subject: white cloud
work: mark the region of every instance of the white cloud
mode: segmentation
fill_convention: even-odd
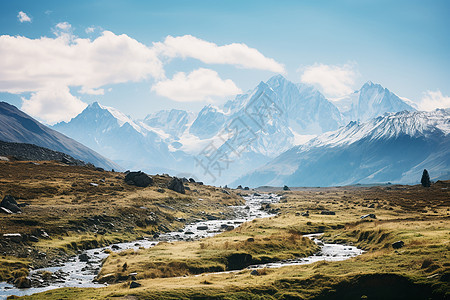
[[[85,31],[87,34],[92,33],[95,31],[95,27],[91,26],[92,27],[87,27],[85,30]]]
[[[353,86],[358,75],[358,73],[355,69],[355,64],[334,65],[318,64],[317,63],[303,69],[303,73],[301,76],[301,81],[305,83],[313,85],[323,92],[325,96],[332,98],[338,98],[353,92]]]
[[[257,50],[249,47],[245,44],[241,43],[234,43],[222,46],[206,41],[200,39],[190,35],[186,35],[177,37],[167,36],[164,42],[154,43],[154,47],[161,54],[170,58],[179,57],[184,58],[188,57],[197,59],[208,64],[229,64],[248,69],[252,69],[267,70],[278,73],[285,73],[284,66],[271,58],[267,58]]]
[[[237,87],[233,81],[229,79],[223,80],[219,77],[218,73],[209,69],[201,68],[191,72],[187,75],[183,72],[176,73],[172,79],[168,79],[158,82],[152,87],[152,91],[154,91],[158,94],[179,102],[196,101],[202,101],[210,99],[212,97],[222,97],[229,96],[241,93],[241,90]]]
[[[441,91],[437,90],[438,91],[431,91],[427,90],[429,91],[424,92],[421,100],[418,104],[418,106],[420,110],[431,111],[437,108],[449,108],[450,106],[450,97],[448,96],[444,96]]]
[[[61,22],[59,23],[55,26],[55,27],[60,30],[65,31],[67,31],[71,29],[72,28],[71,24],[70,24],[67,22]]]
[[[43,91],[47,91],[49,82],[58,87],[80,87],[80,92],[99,95],[104,92],[100,87],[109,84],[123,83],[131,81],[136,82],[150,77],[157,78],[164,78],[164,72],[163,67],[154,50],[144,45],[124,34],[118,35],[105,30],[102,35],[93,40],[77,38],[70,33],[71,27],[68,23],[60,23],[54,27],[60,33],[54,38],[42,37],[38,39],[31,39],[20,36],[0,35],[0,92],[18,93],[29,92],[38,92],[32,99],[33,107],[37,107],[36,101],[44,101],[42,95],[49,95],[49,93],[38,93]],[[54,122],[55,118],[51,115],[37,109],[30,109],[34,116],[38,116],[48,122]],[[65,119],[66,115],[61,115],[61,120]]]
[[[72,95],[68,87],[66,86],[50,86],[33,93],[29,99],[22,97],[23,103],[21,109],[25,112],[33,116],[35,116],[49,124],[53,124],[60,121],[69,121],[74,116],[80,113],[87,105],[78,98]]]
[[[18,20],[22,23],[27,22],[31,22],[31,18],[25,13],[26,12],[20,11],[17,16]]]

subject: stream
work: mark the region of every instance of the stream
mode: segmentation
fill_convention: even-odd
[[[31,270],[29,276],[36,287],[19,289],[6,282],[0,282],[0,300],[6,299],[9,295],[23,296],[63,287],[103,287],[107,284],[100,284],[93,281],[100,270],[102,262],[109,254],[107,249],[118,252],[129,249],[137,250],[141,247],[148,248],[153,247],[161,241],[187,241],[200,239],[213,236],[227,230],[231,230],[243,223],[258,218],[267,218],[275,215],[265,210],[260,210],[261,206],[279,202],[281,196],[274,194],[256,194],[244,197],[245,205],[234,207],[236,218],[231,220],[206,220],[187,225],[178,231],[161,234],[157,239],[144,239],[131,242],[119,243],[105,247],[87,250],[80,255],[72,257],[59,266]],[[322,234],[305,235],[310,238],[321,247],[320,252],[308,257],[250,266],[247,269],[270,268],[276,268],[289,265],[296,265],[307,264],[319,261],[339,261],[360,255],[363,251],[353,246],[334,244],[324,244],[316,238]],[[50,280],[43,280],[41,274],[46,271],[52,273]]]

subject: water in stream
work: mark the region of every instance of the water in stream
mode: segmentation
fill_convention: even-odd
[[[88,256],[88,261],[81,261],[79,256],[73,257],[60,266],[31,270],[29,276],[39,278],[38,274],[44,271],[49,271],[55,274],[54,278],[48,286],[36,287],[25,289],[20,289],[16,288],[11,284],[4,282],[0,282],[0,299],[6,299],[7,296],[14,295],[23,296],[41,292],[52,289],[66,287],[102,287],[106,285],[93,282],[94,278],[100,270],[102,261],[109,255],[103,251],[107,249],[117,252],[129,249],[139,249],[139,247],[149,248],[154,246],[160,241],[196,240],[212,236],[224,231],[229,230],[238,226],[244,222],[250,221],[256,218],[266,218],[274,215],[264,210],[260,210],[262,204],[269,204],[279,202],[280,196],[273,194],[263,194],[244,197],[246,204],[242,206],[238,206],[234,207],[236,214],[236,219],[228,220],[214,220],[202,221],[186,225],[182,230],[178,231],[161,234],[157,240],[147,239],[131,242],[115,244],[107,247],[88,250],[84,252]],[[249,268],[260,268],[264,267],[273,268],[289,265],[296,265],[312,263],[317,261],[326,260],[333,261],[344,260],[361,254],[362,250],[357,249],[356,247],[336,244],[322,244],[317,238],[318,235],[310,235],[308,236],[321,246],[321,250],[313,256],[293,260],[289,260],[261,265],[250,266]],[[46,284],[42,279],[42,285]]]

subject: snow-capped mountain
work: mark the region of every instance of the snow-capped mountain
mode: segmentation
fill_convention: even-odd
[[[139,125],[121,112],[115,109],[109,107],[103,106],[96,102],[94,102],[68,123],[64,122],[59,123],[53,126],[53,128],[79,141],[97,151],[109,157],[126,168],[137,169],[145,169],[149,172],[174,172],[173,167],[177,165],[178,158],[177,153],[169,151],[169,144],[163,139],[169,137],[169,133],[164,136],[164,131],[157,132],[145,127],[145,122]]]
[[[340,109],[346,124],[350,121],[357,121],[364,122],[388,112],[397,112],[405,110],[410,111],[415,111],[415,108],[387,89],[382,87],[380,84],[375,84],[370,81],[363,85],[361,89],[333,103]]]
[[[24,143],[33,144],[42,147],[68,154],[73,157],[80,160],[91,163],[98,167],[109,169],[121,170],[120,166],[90,149],[84,145],[54,130],[43,125],[15,107],[5,102],[0,102],[0,140],[5,142]]]
[[[95,103],[91,104],[79,115],[67,123],[58,123],[54,128],[85,144],[130,169],[138,168],[151,172],[188,173],[212,184],[227,184],[250,170],[260,167],[288,149],[306,142],[317,135],[336,129],[347,124],[346,119],[365,117],[368,110],[362,107],[371,107],[371,114],[388,111],[395,112],[410,106],[397,102],[402,100],[379,85],[367,84],[348,99],[353,99],[349,109],[342,114],[333,102],[327,100],[321,93],[311,86],[303,84],[295,84],[287,80],[279,74],[260,84],[253,89],[230,100],[220,107],[207,105],[197,114],[181,110],[164,110],[148,115],[144,120],[133,120],[116,109]],[[382,109],[377,110],[378,103],[382,103]],[[342,106],[345,99],[338,103]]]
[[[293,186],[322,186],[388,182],[397,183],[417,183],[424,168],[428,169],[433,179],[450,179],[450,109],[442,109],[431,112],[403,112],[388,114],[376,118],[364,123],[353,122],[335,131],[325,133],[303,145],[294,147],[279,156],[261,168],[241,178],[233,183],[251,186],[272,185],[279,186],[285,184]]]

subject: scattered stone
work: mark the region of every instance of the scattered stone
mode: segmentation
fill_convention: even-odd
[[[184,186],[185,190],[191,190],[190,187],[186,186],[185,187]]]
[[[13,196],[9,195],[6,195],[0,203],[0,207],[3,207],[7,209],[13,213],[20,213],[22,212],[18,206],[18,204]]]
[[[6,234],[3,234],[3,238],[6,239],[8,239],[14,242],[21,242],[22,240],[22,235],[19,233],[10,233]]]
[[[242,190],[244,188],[240,185],[238,185],[237,188],[238,189]]]
[[[247,242],[253,242],[256,240],[252,237],[251,237],[247,239]]]
[[[369,205],[368,208],[375,208],[375,203],[374,205],[373,203]]]
[[[89,256],[85,253],[83,253],[79,255],[79,260],[82,262],[88,262],[89,260]]]
[[[322,213],[320,214],[325,215],[335,215],[335,212],[333,211],[324,210],[320,212]]]
[[[250,275],[257,276],[259,276],[259,274],[258,270],[255,269],[251,271]]]
[[[199,225],[201,226],[197,226],[197,230],[207,230],[208,228],[208,226],[204,225]]]
[[[284,185],[283,190],[286,191],[290,191],[290,188],[286,185]]]
[[[90,183],[91,186],[98,187],[98,184],[94,183]]]
[[[153,184],[153,179],[149,176],[143,172],[139,171],[135,172],[130,172],[126,175],[124,180],[127,184],[134,185],[140,187],[146,187]]]
[[[187,231],[186,230],[185,235],[192,235],[195,234],[191,231]]]
[[[39,238],[33,235],[32,235],[28,237],[28,240],[32,242],[38,242],[39,240]]]
[[[182,180],[176,177],[174,177],[169,183],[168,188],[171,190],[176,191],[174,192],[185,194],[185,189]]]
[[[244,190],[249,190],[249,187],[246,186],[245,188],[244,186]]]
[[[158,187],[157,192],[163,193],[166,191],[164,189],[160,188],[159,189]]]
[[[130,289],[137,288],[141,286],[141,284],[135,281],[132,281],[130,284]]]
[[[399,249],[403,247],[404,246],[404,242],[402,241],[396,241],[398,242],[394,242],[392,245],[392,248],[395,249]]]
[[[0,207],[0,212],[2,213],[9,214],[13,214],[13,212],[6,208],[2,207]]]
[[[199,181],[198,180],[197,184],[201,185],[205,184],[203,182]]]
[[[195,183],[196,182],[193,178],[189,178],[189,182],[191,183]]]
[[[232,225],[227,225],[226,230],[227,231],[229,231],[234,230],[234,226]]]
[[[117,245],[113,245],[112,244],[111,249],[115,250],[119,250],[121,248]]]
[[[230,194],[231,193],[226,190],[222,190],[221,192],[225,194],[230,195]]]
[[[309,212],[307,210],[306,212],[302,212],[301,215],[301,216],[308,217],[309,216]]]
[[[362,219],[371,218],[376,219],[376,215],[374,214],[367,214],[360,217]]]
[[[181,182],[186,183],[190,181],[185,177],[184,177],[180,179],[183,181]]]

